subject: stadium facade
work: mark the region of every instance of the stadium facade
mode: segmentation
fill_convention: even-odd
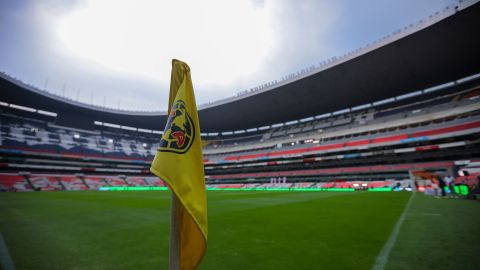
[[[338,188],[391,186],[402,180],[428,176],[442,177],[447,174],[458,176],[459,170],[469,173],[457,178],[464,182],[474,181],[480,172],[480,140],[480,53],[475,44],[479,44],[480,5],[474,1],[464,1],[458,6],[451,6],[363,48],[340,57],[327,60],[299,72],[248,90],[242,95],[201,106],[199,111],[204,147],[204,160],[207,183],[213,187],[243,187],[252,188],[275,187],[286,188],[299,187]],[[133,112],[98,107],[59,97],[25,84],[2,73],[0,79],[0,122],[1,128],[0,151],[0,189],[16,191],[47,190],[81,190],[128,186],[164,186],[162,181],[152,176],[148,169],[158,146],[167,115],[161,112]]]

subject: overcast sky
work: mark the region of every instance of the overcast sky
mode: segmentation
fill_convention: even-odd
[[[169,81],[172,57],[182,60],[190,65],[198,105],[233,96],[238,92],[281,77],[334,56],[338,56],[365,45],[409,24],[425,18],[446,6],[458,2],[454,0],[284,0],[227,0],[178,1],[118,0],[0,0],[0,71],[43,89],[84,102],[124,109],[151,110],[165,110],[168,102]]]

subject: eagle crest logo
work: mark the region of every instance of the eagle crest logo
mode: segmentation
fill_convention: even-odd
[[[186,153],[192,145],[195,138],[195,127],[191,118],[187,112],[184,100],[177,100],[172,107],[164,132],[160,142],[160,146],[158,147],[158,151],[165,152],[171,152],[181,154]]]

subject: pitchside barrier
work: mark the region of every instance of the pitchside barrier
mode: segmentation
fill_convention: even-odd
[[[281,191],[292,191],[313,192],[317,191],[336,192],[350,192],[359,191],[382,192],[390,192],[395,190],[391,188],[372,188],[364,190],[359,190],[352,188],[219,188],[211,187],[206,190],[221,191]],[[99,187],[98,190],[101,191],[128,191],[151,190],[168,190],[168,187],[157,187],[153,186],[149,187]]]

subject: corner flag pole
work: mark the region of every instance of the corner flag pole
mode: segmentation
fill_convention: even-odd
[[[179,202],[177,196],[172,191],[171,198],[171,213],[170,232],[170,236],[169,259],[169,270],[180,270],[180,258],[179,254],[180,250],[180,232],[179,227],[180,225],[178,215],[178,206]]]

